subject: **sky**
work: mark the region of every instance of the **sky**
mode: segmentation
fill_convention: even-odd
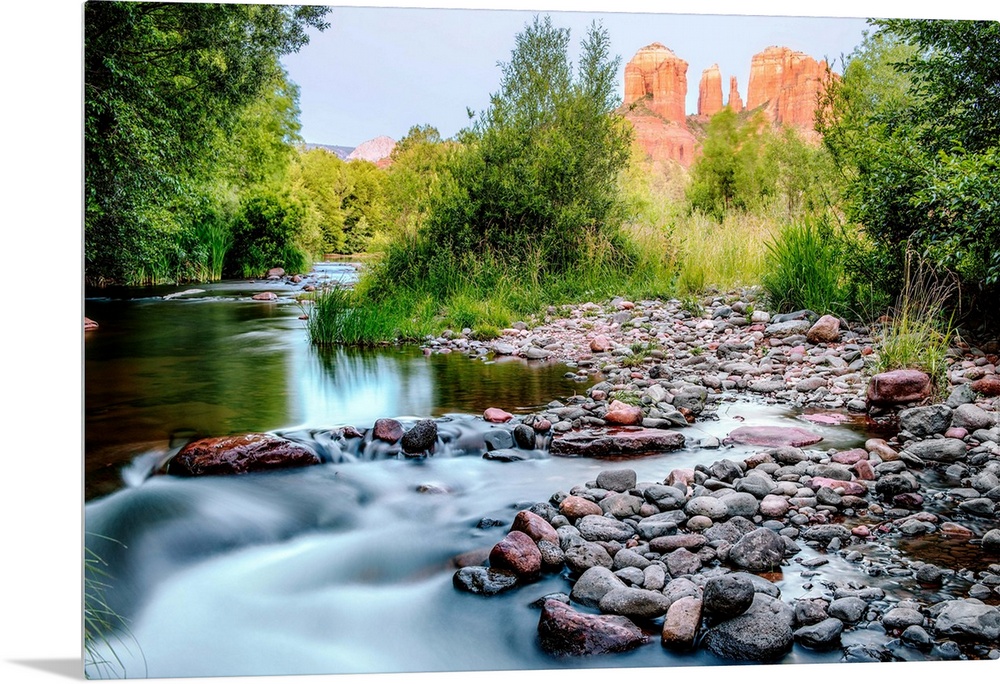
[[[498,90],[501,72],[497,62],[509,60],[516,36],[538,11],[335,7],[327,17],[331,27],[322,32],[312,31],[309,45],[282,60],[292,80],[300,86],[301,134],[308,143],[354,146],[382,134],[398,140],[415,124],[432,124],[445,137],[451,137],[469,123],[467,108],[479,113],[487,106],[490,94]],[[735,74],[744,101],[752,56],[769,46],[782,45],[836,65],[861,41],[866,24],[862,18],[669,14],[663,13],[549,11],[555,27],[570,29],[570,58],[575,64],[580,42],[592,21],[598,18],[610,34],[612,55],[620,55],[618,87],[622,97],[624,66],[637,50],[653,42],[663,43],[688,63],[687,110],[693,114],[697,110],[698,84],[703,70],[717,63],[722,71],[724,95],[728,97],[729,77]],[[646,7],[651,3],[622,3],[626,6]],[[560,6],[539,4],[540,8]]]

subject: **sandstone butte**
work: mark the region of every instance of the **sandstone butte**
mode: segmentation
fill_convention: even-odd
[[[829,72],[826,63],[785,47],[772,46],[753,56],[745,106],[740,96],[736,77],[731,75],[728,101],[724,104],[722,98],[722,75],[717,64],[703,71],[699,84],[698,113],[690,118],[685,113],[688,63],[660,43],[653,43],[640,49],[626,65],[624,75],[625,97],[621,112],[633,125],[636,141],[653,161],[675,161],[686,167],[691,165],[698,153],[699,143],[689,124],[689,119],[705,121],[724,107],[740,112],[759,109],[771,124],[795,127],[809,141],[818,142],[818,135],[814,129],[816,103]]]
[[[380,136],[373,139],[363,142],[352,151],[346,158],[347,161],[358,160],[363,160],[373,162],[380,166],[387,164],[390,156],[397,142],[388,136]]]

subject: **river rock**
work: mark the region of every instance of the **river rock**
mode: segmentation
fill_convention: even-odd
[[[726,443],[736,443],[760,446],[768,446],[773,447],[786,446],[799,447],[811,445],[822,441],[822,436],[804,429],[795,427],[761,426],[745,426],[732,431],[726,438]]]
[[[457,589],[475,594],[490,596],[515,587],[518,581],[516,575],[509,571],[479,566],[470,566],[459,569],[453,577],[453,584]]]
[[[631,469],[618,469],[616,470],[603,470],[598,473],[596,480],[598,488],[604,489],[615,492],[626,492],[630,489],[636,487],[637,477],[635,471]]]
[[[559,512],[570,520],[574,520],[588,516],[603,516],[603,511],[598,504],[578,496],[571,495],[565,498],[559,505]]]
[[[872,405],[885,406],[920,401],[930,396],[932,389],[932,384],[929,376],[921,371],[909,369],[902,369],[878,374],[872,377],[868,386],[866,396],[868,403]]]
[[[1000,528],[988,530],[982,537],[982,546],[983,550],[989,553],[1000,554]]]
[[[275,293],[267,291],[269,292],[264,292],[258,293],[252,296],[252,299],[258,301],[274,301],[278,299],[278,297]]]
[[[909,408],[898,413],[898,417],[900,429],[910,433],[915,437],[920,438],[944,433],[952,423],[952,409],[942,404],[930,406]]]
[[[513,436],[517,446],[522,449],[531,450],[535,448],[536,444],[536,434],[535,429],[522,423],[518,423],[513,430]]]
[[[952,415],[951,424],[956,427],[964,428],[971,432],[982,429],[989,429],[993,424],[996,419],[988,412],[972,403],[959,406]]]
[[[511,527],[511,531],[518,531],[523,533],[530,537],[536,543],[540,541],[545,540],[557,546],[559,545],[559,539],[556,530],[550,523],[540,516],[527,510],[522,510],[515,517]]]
[[[703,566],[700,557],[696,554],[684,548],[680,548],[667,554],[664,558],[668,571],[672,577],[680,577],[686,575],[693,575]]]
[[[930,612],[935,621],[934,625],[937,635],[959,639],[969,639],[995,642],[1000,636],[1000,609],[986,604],[977,599],[945,601],[932,607]]]
[[[251,433],[235,436],[202,439],[189,444],[169,461],[168,474],[189,476],[239,474],[262,471],[308,466],[321,463],[319,457],[310,449],[302,445],[280,437],[261,433]]]
[[[498,408],[490,407],[485,410],[483,416],[484,420],[491,423],[503,423],[509,421],[514,417],[513,414]]]
[[[649,639],[633,622],[624,616],[610,615],[593,615],[581,613],[558,601],[549,598],[544,604],[538,626],[540,644],[543,650],[551,655],[567,656],[593,655],[628,651],[646,643]]]
[[[987,375],[973,382],[971,386],[973,390],[987,397],[993,397],[1000,396],[1000,375]]]
[[[651,620],[663,616],[667,611],[671,601],[659,592],[636,588],[628,588],[624,587],[611,590],[600,599],[599,607],[602,612],[618,615],[623,615],[634,619]]]
[[[724,501],[711,496],[701,496],[690,499],[684,508],[684,512],[689,516],[705,516],[713,520],[720,520],[725,519],[728,515],[728,507]]]
[[[834,617],[844,623],[851,624],[859,622],[864,615],[867,609],[867,603],[861,598],[854,596],[840,597],[831,602],[827,610],[830,617]]]
[[[491,451],[509,449],[513,448],[514,442],[512,432],[505,429],[489,430],[482,434],[487,450]]]
[[[771,324],[766,327],[764,331],[766,336],[783,337],[808,333],[812,326],[808,320],[802,319],[796,320],[788,320]]]
[[[404,430],[400,422],[396,420],[388,418],[377,419],[372,429],[372,438],[392,444],[400,440],[404,434]]]
[[[570,597],[574,601],[582,605],[590,607],[597,607],[604,595],[615,589],[626,588],[624,582],[613,573],[609,568],[598,565],[587,569],[582,573],[573,586]]]
[[[629,405],[617,400],[613,400],[603,418],[608,423],[616,425],[639,425],[643,419],[642,409],[636,406]]]
[[[713,618],[724,619],[732,618],[745,612],[752,604],[755,592],[752,582],[743,576],[734,574],[729,574],[709,579],[704,586],[702,600],[702,609],[705,615]]]
[[[714,626],[705,633],[702,643],[708,650],[719,657],[739,661],[772,662],[779,660],[790,651],[793,645],[792,619],[790,610],[782,610],[782,606],[774,606],[782,602],[760,595],[756,595],[751,610],[743,614]]]
[[[809,329],[806,334],[807,341],[814,344],[823,343],[829,343],[837,341],[840,336],[840,322],[838,318],[830,315],[824,315],[814,324]]]
[[[490,566],[497,569],[508,570],[521,579],[534,579],[541,570],[541,554],[533,539],[526,534],[516,530],[510,532],[492,548],[489,557]]]
[[[610,516],[618,519],[622,519],[638,515],[645,503],[642,498],[630,494],[622,493],[614,493],[606,496],[600,500],[599,504],[603,513]]]
[[[967,450],[966,444],[961,440],[950,438],[932,438],[906,445],[905,451],[924,461],[936,461],[949,463],[954,462],[962,458]]]
[[[702,603],[697,597],[684,596],[678,599],[670,604],[664,620],[661,635],[661,642],[664,647],[679,650],[688,650],[694,647],[700,624]]]
[[[401,443],[404,453],[409,454],[421,454],[433,450],[436,444],[438,434],[436,421],[428,419],[418,421],[413,427],[402,435]]]
[[[922,625],[924,621],[924,617],[920,611],[910,607],[894,607],[883,615],[881,621],[886,630],[892,630],[901,631],[912,625]]]
[[[733,545],[729,552],[729,561],[738,567],[753,572],[769,572],[778,568],[783,560],[786,547],[783,538],[771,529],[765,527],[761,527],[745,535]]]
[[[839,644],[844,625],[840,620],[831,617],[815,624],[804,626],[794,632],[793,636],[796,641],[807,647],[817,649],[829,649]]]
[[[625,429],[603,434],[596,434],[589,432],[571,432],[553,439],[550,445],[550,453],[556,455],[571,455],[597,458],[627,454],[651,453],[672,451],[683,447],[685,439],[681,433],[667,430],[642,428],[633,430]]]
[[[631,526],[618,520],[600,515],[587,515],[577,521],[576,526],[583,538],[588,541],[613,541],[624,542],[632,538],[635,533]]]
[[[566,565],[575,572],[581,573],[593,567],[601,566],[610,569],[613,565],[613,559],[604,547],[594,542],[583,541],[583,543],[567,547],[563,546]]]

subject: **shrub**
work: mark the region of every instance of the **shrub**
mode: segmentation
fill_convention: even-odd
[[[304,222],[306,214],[304,206],[283,193],[271,192],[254,195],[244,202],[232,228],[233,243],[226,256],[226,271],[229,275],[246,278],[263,276],[269,268],[281,267],[291,274],[306,270],[309,259],[296,242],[300,230]]]
[[[767,243],[768,257],[768,267],[761,280],[772,306],[780,310],[810,309],[819,313],[831,313],[842,316],[849,312],[848,290],[844,284],[843,266],[840,246],[826,218],[817,220],[807,219],[787,225],[774,240]]]

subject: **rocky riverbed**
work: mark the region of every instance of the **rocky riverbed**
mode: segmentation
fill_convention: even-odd
[[[887,439],[871,438],[860,449],[809,449],[822,439],[804,428],[749,426],[694,445],[712,450],[733,442],[761,447],[749,456],[664,472],[662,480],[642,482],[630,468],[608,468],[590,482],[574,483],[518,513],[507,535],[482,558],[462,558],[453,579],[456,589],[489,596],[531,582],[547,572],[566,577],[566,592],[538,597],[540,646],[552,655],[573,656],[631,650],[655,640],[671,650],[705,649],[722,659],[745,662],[780,661],[796,643],[811,649],[841,649],[843,661],[1000,658],[1000,412],[997,355],[958,341],[949,356],[948,389],[934,396],[929,377],[917,371],[870,372],[877,346],[868,328],[808,311],[776,316],[753,308],[752,296],[710,300],[701,310],[680,303],[614,301],[603,307],[590,303],[551,314],[541,326],[516,325],[489,346],[448,334],[427,343],[428,350],[558,359],[577,366],[580,377],[599,372],[604,378],[582,395],[527,416],[487,415],[485,419],[531,427],[552,454],[603,457],[660,453],[685,445],[683,427],[712,418],[714,406],[742,395],[812,410],[815,423],[863,420],[887,430]],[[833,558],[856,565],[865,576],[892,578],[907,589],[896,594],[857,582],[810,581]],[[784,600],[774,581],[792,564],[806,580],[798,597]],[[917,539],[950,549],[928,562],[900,551],[918,545]],[[508,459],[517,457],[513,436],[496,447]],[[877,635],[862,642],[849,636],[861,630]]]
[[[703,649],[726,661],[779,662],[794,646],[840,653],[844,661],[1000,659],[1000,384],[995,347],[976,348],[960,340],[950,352],[946,388],[936,391],[926,374],[910,370],[872,374],[878,342],[867,327],[806,311],[780,315],[756,309],[752,292],[700,303],[615,301],[551,310],[545,320],[516,324],[496,340],[483,343],[464,330],[426,341],[425,353],[462,353],[487,360],[508,356],[567,362],[574,378],[599,381],[574,396],[555,399],[545,408],[521,416],[487,407],[475,435],[455,433],[445,421],[381,419],[369,427],[344,426],[308,436],[245,438],[237,450],[209,440],[189,445],[168,465],[168,472],[187,475],[234,473],[335,461],[347,453],[378,453],[389,457],[426,458],[459,444],[499,463],[554,456],[608,459],[610,465],[589,482],[567,482],[547,499],[523,506],[498,544],[456,558],[455,590],[489,597],[555,575],[565,579],[565,592],[538,596],[538,645],[552,656],[571,657],[644,648]],[[822,435],[805,427],[759,424],[740,426],[721,439],[690,428],[714,419],[725,402],[747,400],[788,406],[816,425],[853,422],[881,433],[853,449],[822,448]],[[654,480],[641,480],[621,459],[661,455],[680,448],[718,453],[692,468],[667,468]],[[827,580],[822,567],[830,563],[852,567],[862,580]],[[797,577],[793,592],[782,577]],[[889,591],[875,580],[891,579]]]

